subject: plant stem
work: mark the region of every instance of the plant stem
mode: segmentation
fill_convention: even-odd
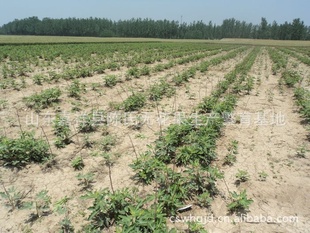
[[[3,183],[1,183],[2,186],[9,201],[12,207],[12,210],[16,209],[15,208],[15,204],[7,190]]]
[[[18,111],[17,107],[16,109],[15,107],[17,118],[18,118],[19,126],[21,133],[23,133],[22,126],[21,127],[20,117]]]
[[[137,153],[134,145],[132,139],[130,135],[128,135],[128,136],[130,140],[135,154],[136,158],[137,160],[138,158],[138,154]]]
[[[114,190],[112,180],[111,170],[111,166],[109,162],[108,164],[109,174],[109,178],[111,187],[113,194],[115,193]]]
[[[49,141],[45,132],[43,128],[43,126],[41,126],[42,131],[47,141],[51,154],[53,154]]]

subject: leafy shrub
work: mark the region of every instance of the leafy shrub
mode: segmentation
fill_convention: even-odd
[[[149,75],[151,71],[149,67],[147,66],[143,66],[140,70],[140,75],[145,75],[143,76],[148,75]]]
[[[238,170],[238,173],[236,174],[237,182],[245,182],[249,180],[250,178],[250,177],[249,173],[245,170]]]
[[[2,184],[4,191],[5,192],[0,192],[0,197],[5,200],[5,205],[11,207],[11,209],[12,211],[17,208],[22,208],[24,203],[22,201],[25,197],[26,196],[25,192],[18,191],[15,187],[11,187],[7,189],[6,189],[4,185]]]
[[[59,98],[61,94],[61,92],[59,88],[50,88],[52,89],[47,89],[43,91],[39,94],[35,94],[28,97],[25,97],[24,100],[27,106],[36,110],[38,110],[49,107],[52,103],[55,103],[59,101]]]
[[[70,129],[69,124],[66,118],[61,116],[58,114],[57,114],[54,121],[53,122],[53,127],[54,133],[57,137],[55,142],[55,146],[58,148],[64,148],[66,144],[67,145],[70,144],[71,140],[70,139],[71,130]]]
[[[97,131],[95,130],[98,128],[99,122],[97,122],[94,116],[94,113],[90,113],[88,114],[84,114],[79,117],[79,124],[78,128],[79,132],[85,133]]]
[[[42,85],[42,84],[45,80],[46,79],[43,74],[37,74],[32,77],[33,81],[33,83],[38,85]]]
[[[308,122],[310,122],[310,91],[303,88],[296,88],[294,92],[294,95],[296,99],[298,106],[299,104],[300,109],[300,113],[305,117]]]
[[[131,79],[132,77],[134,78],[138,78],[140,77],[140,73],[138,68],[137,67],[133,67],[129,69],[126,73],[126,77],[127,79]]]
[[[115,62],[110,62],[112,63],[107,64],[107,68],[113,70],[111,71],[115,71],[119,69],[120,67],[120,65],[119,64]]]
[[[74,158],[71,163],[72,167],[76,170],[82,170],[85,165],[83,161],[83,158],[81,156],[77,156],[79,157]]]
[[[49,147],[45,140],[39,139],[35,139],[34,134],[27,132],[23,132],[18,139],[12,139],[5,137],[0,137],[0,160],[3,160],[5,166],[10,166],[21,167],[26,165],[32,162],[42,162],[48,159],[51,155],[49,152]]]
[[[140,93],[134,93],[126,99],[122,104],[123,107],[126,112],[131,111],[135,111],[140,109],[144,106],[146,102],[146,98],[144,94]]]
[[[171,86],[170,85],[166,80],[161,80],[160,82],[155,84],[150,87],[149,92],[149,99],[153,101],[158,101],[162,99],[164,95],[165,96],[170,97],[174,95],[175,91],[175,88]]]
[[[87,219],[92,222],[92,229],[102,229],[107,228],[111,226],[115,223],[117,223],[121,220],[121,216],[125,216],[131,214],[129,209],[134,199],[131,193],[128,189],[119,190],[112,194],[107,188],[103,190],[98,191],[91,193],[89,193],[82,198],[86,199],[94,199],[93,205],[88,209],[92,212]]]
[[[164,163],[161,162],[155,158],[151,157],[150,153],[146,152],[146,153],[142,155],[137,159],[130,166],[136,173],[135,178],[139,181],[145,184],[151,184],[151,182],[155,179],[156,175],[156,173],[161,172],[162,168],[163,170]]]
[[[202,102],[198,105],[198,109],[200,113],[209,113],[211,112],[218,101],[218,98],[211,96],[207,97],[205,97]]]
[[[295,83],[296,84],[302,79],[298,73],[294,71],[287,70],[282,73],[282,77],[281,77],[284,81],[285,84],[289,87],[294,87]]]
[[[239,193],[241,194],[236,193],[235,191],[231,193],[232,200],[231,203],[228,204],[227,207],[230,212],[239,212],[246,211],[248,210],[251,203],[253,203],[253,201],[252,199],[248,199],[247,196],[246,190],[243,191]]]
[[[74,80],[72,84],[67,88],[69,98],[70,97],[72,97],[78,99],[80,98],[81,93],[86,91],[85,86],[85,84],[81,84],[78,80]]]
[[[103,151],[107,151],[106,152],[111,150],[114,145],[115,145],[117,140],[115,136],[111,135],[106,135],[108,136],[103,137],[100,143],[100,146]]]
[[[28,209],[35,209],[35,213],[33,214],[32,215],[32,219],[36,219],[41,217],[50,212],[51,197],[49,195],[48,197],[48,192],[47,190],[43,190],[38,193],[37,194],[34,201],[29,202],[25,203],[23,208]]]
[[[118,79],[116,75],[109,75],[104,78],[105,84],[105,86],[110,87],[112,87],[116,85],[118,81]]]

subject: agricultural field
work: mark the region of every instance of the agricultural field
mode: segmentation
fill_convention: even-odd
[[[203,41],[165,41],[157,40],[105,41],[64,41],[28,44],[19,38],[15,39],[11,45],[3,36],[0,51],[0,232],[197,232],[307,232],[310,228],[310,163],[309,159],[310,83],[310,46],[305,44],[293,46],[288,43],[278,46],[268,41],[223,41],[219,43]]]

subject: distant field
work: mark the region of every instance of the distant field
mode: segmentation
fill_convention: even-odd
[[[308,42],[227,39],[219,40],[171,40],[128,38],[41,37],[29,36],[0,36],[0,57],[0,232],[207,232],[309,232],[310,226],[309,206],[310,194],[309,170],[310,166],[310,47]],[[269,222],[270,218],[274,220],[282,217],[291,221]],[[247,219],[238,214],[249,212],[251,218]]]
[[[272,40],[245,39],[231,38],[227,38],[220,40],[204,40],[186,39],[182,40],[176,39],[168,39],[146,38],[108,38],[86,37],[79,37],[45,36],[14,36],[0,35],[0,44],[12,44],[45,43],[91,43],[114,42],[187,42],[210,43],[233,44],[258,45],[267,46],[310,46],[310,41],[294,41]]]

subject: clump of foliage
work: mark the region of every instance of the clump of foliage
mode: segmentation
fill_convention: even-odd
[[[71,97],[78,99],[81,97],[81,93],[84,93],[86,91],[85,86],[86,85],[81,83],[77,80],[74,80],[71,85],[67,88],[68,92],[68,96]]]
[[[296,88],[294,92],[294,95],[296,99],[297,103],[297,104],[300,108],[300,113],[305,117],[308,122],[310,122],[310,91],[305,89],[306,88]]]
[[[32,214],[32,218],[30,219],[36,220],[34,219],[40,218],[45,215],[49,213],[51,211],[50,206],[51,202],[51,198],[48,194],[48,191],[46,190],[42,190],[35,196],[35,200],[30,202],[25,203],[23,208],[28,209],[35,209],[35,213]]]
[[[228,210],[231,212],[241,212],[248,211],[249,209],[250,204],[254,203],[252,199],[248,199],[246,191],[246,189],[238,194],[237,192],[232,192],[231,195],[232,200],[231,201],[227,206]]]
[[[51,155],[49,151],[49,147],[47,142],[41,139],[36,139],[33,133],[27,132],[22,132],[19,138],[15,139],[11,139],[6,137],[0,137],[0,158],[4,163],[5,166],[9,166],[20,167],[24,166],[32,162],[41,162],[45,161],[51,157]]]
[[[159,83],[157,83],[150,87],[149,92],[149,99],[153,101],[158,101],[162,99],[164,95],[165,96],[170,97],[174,95],[175,91],[175,88],[170,85],[166,80],[162,79]]]
[[[282,77],[281,77],[286,85],[289,87],[294,87],[295,85],[296,84],[302,79],[300,75],[297,72],[293,71],[287,70],[282,73]]]
[[[47,89],[38,94],[35,94],[28,97],[25,97],[24,100],[27,106],[34,109],[38,111],[39,110],[49,107],[52,103],[57,103],[61,94],[61,92],[59,88],[49,88],[51,89]]]
[[[94,178],[95,174],[90,172],[91,173],[84,173],[86,174],[79,173],[76,177],[80,182],[79,186],[80,185],[84,186],[83,187],[83,189],[89,189],[91,187],[92,183],[94,180]]]
[[[139,110],[140,109],[144,106],[146,102],[146,98],[144,94],[142,93],[134,93],[126,99],[122,104],[122,106],[126,112]]]
[[[245,170],[238,170],[238,173],[236,174],[237,182],[245,182],[249,180],[250,178],[250,177],[249,173]]]
[[[81,198],[86,199],[93,199],[93,205],[88,209],[92,212],[87,219],[92,223],[84,228],[84,232],[96,232],[110,227],[115,224],[118,226],[116,232],[168,232],[166,225],[166,215],[162,213],[161,205],[152,204],[149,208],[145,208],[145,204],[154,200],[155,196],[150,196],[143,200],[138,197],[135,192],[134,192],[126,188],[112,192],[107,189],[91,192]]]
[[[99,125],[99,122],[96,121],[94,113],[90,112],[92,113],[86,114],[84,114],[79,117],[79,127],[78,125],[79,132],[85,133],[92,132],[96,131]]]
[[[44,75],[42,74],[37,74],[32,77],[33,81],[33,83],[38,85],[42,85],[42,84],[46,79]]]
[[[69,123],[67,119],[58,114],[57,114],[53,123],[53,127],[54,133],[57,137],[55,142],[55,146],[58,148],[63,148],[67,145],[70,144],[71,140],[70,138],[71,132],[69,125]]]
[[[234,140],[233,140],[230,144],[228,148],[228,154],[225,156],[224,161],[224,165],[228,165],[231,166],[237,161],[236,154],[238,154],[238,141]]]
[[[112,87],[116,85],[118,81],[118,79],[116,75],[106,75],[108,76],[104,77],[105,86],[110,87]]]
[[[13,210],[17,208],[22,208],[23,206],[22,200],[25,196],[25,192],[19,191],[14,187],[11,187],[7,189],[4,185],[3,183],[2,185],[4,192],[0,192],[0,197],[5,200],[5,205],[11,207],[11,210]]]
[[[71,163],[72,167],[76,170],[81,170],[83,169],[85,165],[82,157],[81,156],[77,156],[79,157],[74,158]]]
[[[126,74],[126,79],[129,80],[132,78],[138,78],[140,77],[140,73],[138,68],[137,67],[133,67],[129,69]]]

